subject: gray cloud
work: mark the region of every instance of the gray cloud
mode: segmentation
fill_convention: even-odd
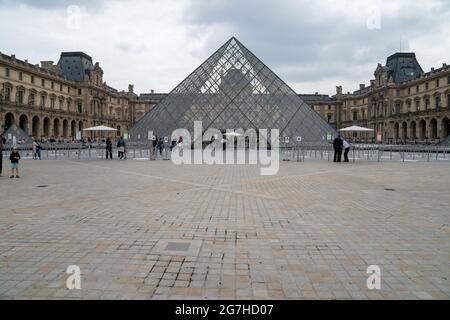
[[[13,7],[20,5],[24,5],[40,9],[61,9],[66,8],[72,5],[74,5],[91,8],[100,8],[104,4],[103,0],[92,1],[86,0],[0,0],[0,6]]]
[[[400,40],[403,44],[403,49],[407,48],[410,39],[418,35],[441,28],[446,23],[450,9],[450,3],[446,1],[429,1],[431,16],[416,6],[416,1],[401,1],[396,9],[382,2],[373,8],[381,11],[381,30],[371,30],[367,28],[367,20],[371,15],[371,10],[354,11],[335,5],[330,1],[274,1],[263,0],[242,2],[225,0],[214,1],[211,5],[205,5],[203,1],[194,0],[186,11],[186,23],[204,26],[221,24],[226,26],[251,50],[275,70],[281,70],[281,76],[285,75],[285,80],[294,82],[317,81],[330,77],[357,78],[369,80],[378,62],[384,63],[387,56],[399,51]],[[205,46],[205,51],[211,50],[217,44],[213,37]],[[338,1],[344,6],[350,2]]]
[[[107,78],[112,80],[111,85],[125,89],[128,82],[134,82],[137,90],[169,91],[191,71],[209,56],[233,35],[298,92],[313,91],[332,93],[335,85],[345,84],[344,91],[356,89],[359,83],[369,83],[378,62],[385,63],[387,56],[399,51],[400,40],[404,51],[415,51],[423,68],[437,67],[449,57],[445,53],[450,51],[448,36],[450,32],[450,2],[446,0],[415,1],[411,0],[297,0],[293,1],[251,0],[244,1],[230,0],[188,0],[179,2],[174,0],[130,0],[126,1],[50,0],[39,1],[23,0],[0,0],[0,28],[11,30],[3,34],[1,51],[15,53],[23,57],[38,61],[57,56],[62,50],[85,51],[102,64]],[[68,13],[63,10],[73,4],[81,6],[80,28],[67,28]],[[378,10],[381,14],[381,29],[370,30],[367,26],[368,18]]]

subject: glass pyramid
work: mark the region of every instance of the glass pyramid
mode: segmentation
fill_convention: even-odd
[[[172,132],[177,129],[187,129],[193,134],[194,121],[202,121],[203,133],[209,128],[219,129],[223,132],[228,129],[256,129],[279,129],[280,137],[283,142],[288,139],[291,144],[326,142],[327,136],[336,134],[334,129],[317,113],[309,106],[283,81],[234,37],[232,37],[165,97],[154,109],[143,116],[130,131],[130,138],[134,141],[149,139],[148,132],[152,131],[156,137],[170,137]]]

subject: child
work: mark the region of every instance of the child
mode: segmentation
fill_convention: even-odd
[[[16,171],[16,175],[15,176],[16,178],[20,178],[19,175],[18,167],[19,165],[19,161],[21,158],[19,152],[18,152],[16,147],[14,147],[11,152],[10,157],[12,174],[10,177],[10,178],[14,178],[14,171]]]

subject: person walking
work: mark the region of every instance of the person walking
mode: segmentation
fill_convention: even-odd
[[[160,137],[157,144],[158,150],[161,157],[163,157],[163,150],[164,142],[162,138]]]
[[[112,150],[112,142],[110,138],[108,137],[106,141],[106,159],[110,158],[111,160],[113,159]]]
[[[0,178],[2,175],[3,159],[3,149],[6,142],[6,140],[2,134],[0,136]]]
[[[348,155],[351,148],[351,145],[345,140],[343,140],[344,157],[344,162],[349,162],[349,160]]]
[[[10,154],[11,168],[12,173],[10,177],[10,178],[14,178],[14,172],[16,172],[15,176],[16,178],[20,178],[19,175],[19,161],[21,158],[19,152],[18,152],[16,147],[13,147],[13,148]]]
[[[117,143],[118,152],[118,156],[120,160],[124,158],[125,148],[125,143],[123,139],[123,137],[119,137],[119,139]]]
[[[37,160],[38,157],[40,161],[41,159],[41,147],[39,143],[33,138],[33,154],[34,160]]]
[[[340,135],[338,135],[338,137],[333,141],[334,155],[334,161],[332,162],[341,162],[342,153],[343,149],[343,141]]]

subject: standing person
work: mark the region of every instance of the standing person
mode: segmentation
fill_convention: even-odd
[[[39,143],[33,138],[33,154],[34,160],[37,160],[38,156],[40,161],[41,159],[41,147]]]
[[[16,172],[15,178],[20,178],[19,175],[19,161],[21,158],[19,152],[18,152],[16,147],[13,147],[13,148],[10,155],[11,167],[12,174],[11,174],[10,178],[14,178],[14,172]]]
[[[32,147],[33,159],[36,160],[37,154],[37,141],[36,143],[35,138],[32,138]]]
[[[351,146],[346,140],[343,140],[344,157],[344,162],[349,162],[349,160],[348,156]]]
[[[334,162],[341,162],[342,153],[343,147],[343,141],[340,135],[338,135],[338,137],[333,141],[334,155]]]
[[[125,150],[125,143],[122,137],[119,137],[119,139],[117,143],[118,153],[118,155],[119,159],[123,159]]]
[[[6,143],[6,139],[4,138],[2,134],[0,136],[0,177],[2,174],[3,158],[3,152],[4,144]]]
[[[155,136],[154,135],[152,142],[153,148],[152,152],[153,150],[153,154],[155,155],[156,158],[156,151],[158,140],[159,139]]]
[[[163,139],[160,137],[158,141],[158,142],[157,146],[161,157],[164,155],[162,154],[163,148]]]
[[[106,159],[108,159],[108,156],[111,160],[113,159],[112,150],[112,142],[110,138],[108,137],[106,141]]]

